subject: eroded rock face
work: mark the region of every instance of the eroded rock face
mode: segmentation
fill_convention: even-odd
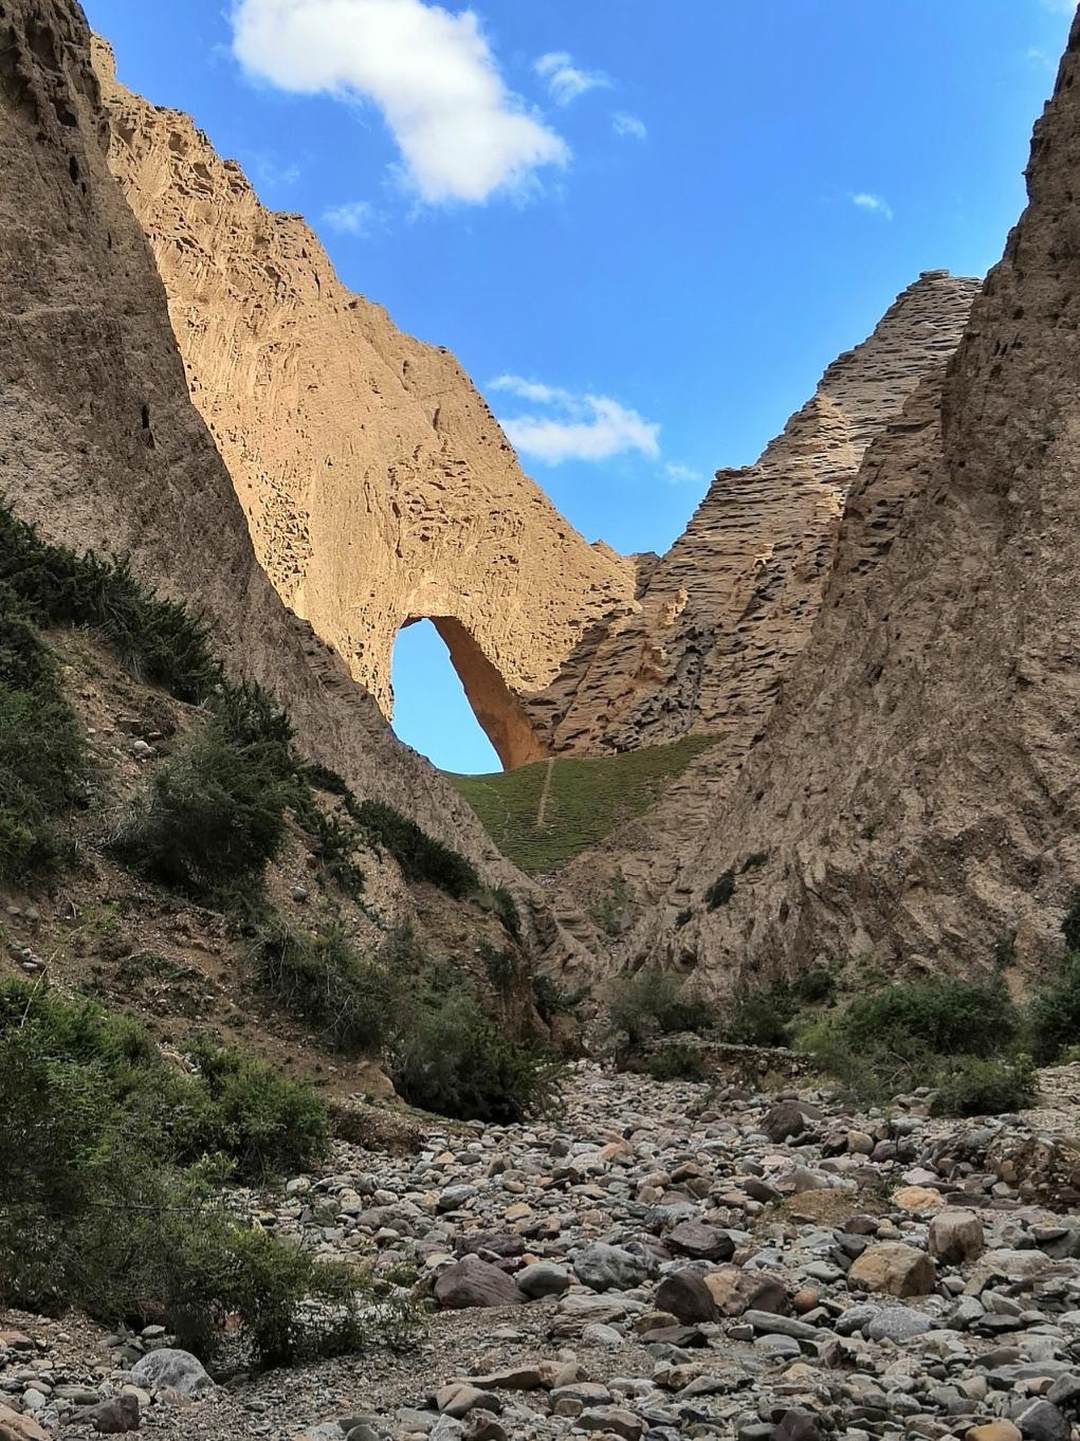
[[[473,814],[429,765],[395,741],[371,697],[351,680],[341,659],[285,608],[257,562],[241,507],[208,430],[192,403],[150,248],[105,161],[109,131],[90,57],[90,32],[75,0],[5,0],[0,27],[0,147],[5,170],[0,199],[0,496],[48,538],[105,553],[128,553],[136,572],[169,594],[194,603],[213,626],[216,646],[233,672],[262,682],[288,707],[305,751],[344,774],[359,794],[385,800],[519,890],[522,882],[497,854]],[[547,946],[561,945],[554,922],[538,914]]]
[[[743,760],[763,737],[790,671],[808,644],[836,558],[841,517],[868,446],[887,431],[926,376],[939,370],[958,345],[979,283],[938,271],[926,273],[898,298],[868,339],[830,365],[813,397],[750,469],[720,471],[685,532],[651,573],[642,600],[611,624],[579,674],[568,668],[548,693],[529,702],[530,713],[541,716],[555,750],[608,750],[669,741],[689,732],[713,733],[717,743],[697,756],[648,813],[612,833],[599,848],[567,866],[564,885],[592,908],[619,876],[638,911],[661,901],[734,783]],[[872,554],[885,555],[892,543],[904,499],[889,492],[881,494],[866,527],[866,544]],[[682,896],[662,910],[668,927],[687,904]]]
[[[1053,98],[1036,128],[1028,176],[1029,206],[974,307],[966,335],[945,376],[923,382],[898,420],[869,450],[849,499],[835,570],[812,643],[793,671],[766,741],[749,756],[729,801],[714,808],[708,843],[689,861],[664,916],[649,926],[644,945],[695,967],[718,989],[732,985],[746,956],[765,973],[846,956],[943,969],[985,965],[996,940],[1032,969],[1059,951],[1062,908],[1080,877],[1080,836],[1077,636],[1080,632],[1080,399],[1080,215],[1074,191],[1080,151],[1080,26],[1075,24]],[[701,902],[702,885],[730,868],[737,878],[730,903],[711,912]],[[693,916],[676,934],[669,919],[681,905]],[[764,857],[751,871],[741,870],[750,854]]]
[[[633,595],[637,566],[602,545],[589,546],[523,473],[498,424],[452,355],[398,332],[383,309],[343,287],[317,237],[299,216],[266,211],[236,163],[222,160],[187,115],[151,105],[117,84],[109,47],[97,43],[96,62],[111,120],[110,164],[149,239],[165,287],[192,397],[214,437],[246,514],[258,557],[281,597],[345,658],[352,673],[391,714],[390,657],[398,630],[419,617],[434,620],[479,719],[507,767],[537,759],[547,751],[518,697],[547,686],[590,628]]]
[[[785,673],[807,642],[831,567],[846,496],[869,444],[895,419],[922,378],[945,362],[959,344],[979,282],[937,271],[925,273],[897,299],[869,338],[829,366],[814,394],[751,468],[720,470],[684,533],[652,569],[640,601],[628,606],[589,647],[570,660],[551,689],[529,702],[530,713],[542,719],[554,750],[594,754],[668,742],[689,732],[716,733],[724,766],[740,759],[761,734]]]

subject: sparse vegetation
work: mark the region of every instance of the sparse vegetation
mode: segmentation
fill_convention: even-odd
[[[162,597],[134,575],[125,559],[105,560],[88,551],[81,555],[66,547],[48,543],[4,507],[0,505],[0,584],[23,603],[30,618],[38,627],[61,624],[89,627],[102,637],[134,675],[165,687],[174,696],[187,702],[202,703],[223,681],[222,667],[212,652],[208,627],[180,604]]]
[[[556,1058],[513,1040],[485,1015],[477,999],[458,984],[442,988],[437,980],[425,988],[409,1026],[395,1044],[391,1057],[391,1075],[401,1096],[412,1105],[460,1119],[473,1119],[506,1124],[550,1109],[557,1097],[564,1066]]]
[[[56,823],[84,797],[89,772],[85,744],[74,714],[63,695],[57,663],[15,599],[0,586],[0,880],[17,881],[55,869],[71,851]]]
[[[269,1169],[309,1166],[326,1152],[326,1112],[310,1088],[281,1078],[267,1065],[203,1041],[192,1048],[190,1074],[170,1067],[139,1023],[42,986],[10,981],[0,986],[0,1154],[4,1155],[5,1205],[0,1210],[0,1295],[5,1303],[58,1314],[74,1305],[108,1324],[164,1320],[181,1345],[212,1361],[226,1339],[265,1365],[353,1350],[365,1340],[401,1334],[408,1318],[394,1306],[371,1315],[368,1284],[349,1266],[323,1264],[229,1218],[220,1187],[230,1168],[251,1179]]]
[[[1061,926],[1067,949],[1071,953],[1080,953],[1080,889],[1073,892]]]
[[[609,1026],[614,1033],[624,1035],[632,1048],[657,1035],[666,1035],[686,1031],[696,1032],[707,1028],[714,1020],[711,1010],[699,999],[686,994],[676,975],[653,968],[643,968],[632,975],[622,978],[615,989],[609,1004],[608,1015]]]
[[[630,894],[628,885],[621,869],[617,868],[611,878],[610,884],[593,910],[593,919],[607,935],[615,937],[621,934],[627,927],[629,916],[629,906]]]
[[[385,957],[363,955],[337,924],[315,934],[300,934],[277,921],[260,933],[252,949],[258,984],[290,1013],[306,1020],[316,1029],[325,1044],[336,1050],[354,1054],[376,1054],[386,1045],[399,1022],[403,988],[403,973]]]
[[[542,761],[505,772],[476,776],[448,775],[448,779],[472,806],[500,850],[528,874],[549,874],[624,823],[647,810],[695,757],[715,743],[715,737],[694,735],[668,745],[649,747],[614,755],[585,758],[556,757],[551,765],[542,824],[538,821],[541,795],[548,779],[549,763]]]
[[[464,898],[479,888],[479,877],[473,865],[462,855],[424,832],[421,827],[388,804],[380,801],[366,800],[357,805],[355,819],[366,831],[373,843],[388,850],[398,863],[407,879],[414,881],[426,881],[442,889],[455,898]]]
[[[735,876],[733,870],[728,869],[710,885],[703,895],[709,911],[713,911],[728,904],[733,896],[735,889]]]

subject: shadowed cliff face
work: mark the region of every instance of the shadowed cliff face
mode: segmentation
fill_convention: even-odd
[[[522,764],[547,752],[517,698],[548,684],[585,631],[633,593],[636,566],[602,545],[589,546],[522,472],[495,419],[452,355],[401,334],[383,310],[341,285],[321,244],[299,216],[267,212],[235,163],[221,160],[188,116],[152,106],[116,83],[109,47],[97,43],[97,65],[111,119],[110,163],[149,239],[165,288],[191,394],[214,437],[246,514],[257,555],[281,597],[331,643],[389,716],[391,651],[400,626],[424,616],[437,622],[479,719],[507,767]]]
[[[531,902],[526,920],[541,944],[559,954],[561,934],[535,891],[496,852],[473,814],[433,768],[394,739],[371,696],[351,680],[341,658],[285,607],[256,560],[244,516],[213,440],[191,400],[150,247],[105,162],[109,131],[90,57],[90,33],[74,0],[5,0],[0,10],[0,148],[5,172],[0,201],[0,495],[49,538],[105,553],[127,552],[137,573],[202,612],[213,627],[217,646],[233,673],[261,681],[288,707],[304,751],[343,773],[360,795],[383,799],[474,860],[492,881],[499,877]],[[408,916],[409,897],[403,886],[399,898]]]
[[[730,800],[713,811],[708,842],[689,859],[666,905],[636,939],[636,949],[697,969],[721,990],[738,978],[856,954],[889,966],[968,967],[989,965],[994,947],[1034,969],[1056,955],[1065,898],[1080,879],[1080,730],[1080,586],[1080,208],[1074,187],[1080,170],[1080,21],[1076,22],[1052,100],[1036,128],[1028,174],[1029,206],[974,306],[968,329],[946,375],[920,386],[901,417],[869,451],[849,498],[836,568],[811,645],[794,669],[766,741],[750,755]],[[730,868],[737,878],[731,903],[710,913],[702,904],[703,885]],[[694,919],[676,932],[671,917],[688,904]],[[766,863],[742,874],[746,856],[763,851]]]

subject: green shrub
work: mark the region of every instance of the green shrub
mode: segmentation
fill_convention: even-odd
[[[138,1020],[111,1012],[86,998],[71,999],[48,987],[13,981],[0,984],[0,1048],[22,1038],[34,1059],[47,1067],[71,1067],[71,1081],[103,1095],[114,1121],[141,1137],[140,1144],[162,1163],[190,1164],[207,1155],[223,1155],[245,1180],[273,1172],[306,1168],[326,1154],[330,1129],[325,1108],[311,1086],[284,1077],[263,1060],[199,1039],[191,1047],[194,1075],[166,1065],[152,1039]]]
[[[363,956],[339,926],[328,927],[317,935],[299,935],[278,922],[263,931],[256,939],[253,953],[257,982],[285,1009],[316,1027],[325,1043],[339,1051],[370,1055],[380,1051],[402,1019],[403,988],[401,967],[389,962],[385,953],[378,957]]]
[[[554,1103],[563,1072],[562,1064],[549,1056],[511,1040],[502,1029],[487,1018],[476,999],[461,988],[427,995],[419,1004],[414,1019],[397,1042],[391,1060],[391,1076],[398,1091],[407,1102],[422,1109],[463,1120],[478,1120],[506,1124],[546,1111]]]
[[[979,1107],[1015,1109],[1030,1086],[1030,1061],[1013,1053],[1019,1034],[1019,1017],[1002,982],[978,983],[944,978],[882,987],[856,999],[845,1012],[822,1021],[800,1034],[800,1048],[812,1055],[822,1069],[839,1078],[852,1093],[867,1103],[881,1103],[924,1084],[939,1088],[940,1104],[954,1114],[977,1114]]]
[[[370,1287],[346,1266],[327,1266],[229,1218],[219,1192],[224,1172],[217,1161],[179,1168],[201,1150],[228,1151],[245,1176],[254,1177],[268,1165],[306,1166],[326,1149],[326,1115],[310,1089],[278,1077],[271,1068],[203,1042],[192,1049],[199,1070],[192,1076],[170,1070],[138,1023],[43,988],[8,982],[0,986],[0,1153],[4,1158],[4,1204],[0,1208],[0,1304],[59,1314],[74,1306],[108,1325],[164,1322],[183,1346],[212,1362],[224,1349],[265,1365],[342,1353],[369,1339],[403,1339],[410,1317],[390,1303],[372,1310]]]
[[[534,1005],[540,1018],[549,1025],[556,1015],[571,1013],[577,1008],[588,993],[589,989],[587,985],[570,992],[564,990],[546,974],[534,973],[531,978]]]
[[[407,880],[428,882],[444,890],[453,897],[462,899],[479,888],[479,877],[474,867],[465,857],[427,834],[413,821],[382,801],[366,800],[356,805],[356,818],[375,844],[383,846],[395,858]]]
[[[516,941],[520,942],[522,936],[520,912],[512,893],[506,887],[497,887],[491,893],[496,914],[507,933]]]
[[[700,1049],[683,1042],[674,1042],[666,1045],[656,1051],[645,1060],[644,1069],[654,1080],[665,1082],[679,1080],[698,1082],[706,1080],[706,1070]]]
[[[898,1054],[911,1056],[928,1052],[940,1055],[960,1054],[989,1056],[996,1053],[1017,1035],[1020,1018],[1001,980],[984,983],[944,978],[892,985],[855,999],[843,1017],[843,1032],[853,1048],[860,1050],[884,1045]]]
[[[703,1030],[713,1023],[713,1015],[700,999],[685,995],[677,976],[652,968],[645,968],[620,980],[609,1003],[608,1018],[611,1031],[624,1034],[633,1046],[654,1035]]]
[[[725,1032],[729,1040],[738,1044],[778,1047],[791,1046],[800,1018],[801,1007],[822,1007],[832,1002],[835,996],[835,982],[831,974],[822,968],[815,967],[799,973],[792,980],[782,980],[768,988],[743,992],[737,999]]]
[[[789,986],[780,986],[771,990],[744,993],[737,1001],[725,1030],[728,1039],[737,1044],[765,1047],[785,1047],[791,1044],[791,1024],[798,1008]]]
[[[285,1174],[308,1168],[328,1153],[330,1129],[327,1109],[310,1084],[285,1076],[262,1059],[201,1037],[191,1044],[188,1055],[197,1068],[197,1085],[201,1101],[175,1129],[174,1145],[178,1159],[189,1161],[219,1152],[230,1159],[241,1177],[255,1179],[268,1174]]]
[[[216,720],[209,720],[183,738],[170,758],[157,766],[145,790],[137,797],[112,842],[118,854],[136,870],[198,899],[211,900],[232,883],[260,880],[266,864],[278,853],[285,835],[284,813],[290,790],[280,775],[276,750],[259,743],[238,746]]]
[[[178,603],[158,596],[154,589],[135,578],[126,559],[104,560],[89,552],[81,555],[65,547],[44,542],[35,531],[0,505],[0,583],[23,602],[31,619],[38,625],[69,624],[91,627],[107,641],[121,660],[134,674],[162,685],[180,700],[199,703],[222,682],[222,668],[211,652],[209,628]]]
[[[1032,1105],[1037,1093],[1037,1074],[1030,1058],[1021,1056],[1000,1060],[977,1057],[961,1057],[945,1065],[932,1083],[938,1088],[933,1110],[940,1115],[971,1116],[998,1114],[1017,1111]]]
[[[1026,1018],[1032,1054],[1037,1065],[1049,1065],[1057,1061],[1066,1049],[1080,1042],[1080,952],[1067,956],[1057,980],[1040,990],[1029,1005]]]
[[[1080,953],[1080,890],[1075,890],[1072,894],[1069,905],[1063,919],[1061,928],[1069,953]]]
[[[84,797],[89,770],[84,739],[74,713],[64,697],[55,660],[9,593],[0,586],[0,880],[15,881],[51,871],[71,853],[57,826],[58,820]]]
[[[735,892],[735,876],[732,870],[728,869],[705,891],[704,898],[709,910],[713,911],[728,904]]]

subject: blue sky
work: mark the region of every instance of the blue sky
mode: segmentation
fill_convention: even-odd
[[[861,338],[921,268],[981,275],[997,258],[1021,207],[1030,128],[1050,90],[1073,8],[1069,0],[483,0],[440,7],[420,0],[217,0],[83,0],[91,23],[116,45],[120,78],[156,102],[190,110],[221,152],[239,158],[268,206],[302,212],[320,233],[347,284],[385,305],[401,328],[453,349],[506,423],[526,468],[589,539],[601,537],[623,551],[666,548],[682,528],[717,466],[748,463],[808,395],[827,362]],[[431,626],[404,631],[395,662],[399,734],[449,769],[495,769]]]

